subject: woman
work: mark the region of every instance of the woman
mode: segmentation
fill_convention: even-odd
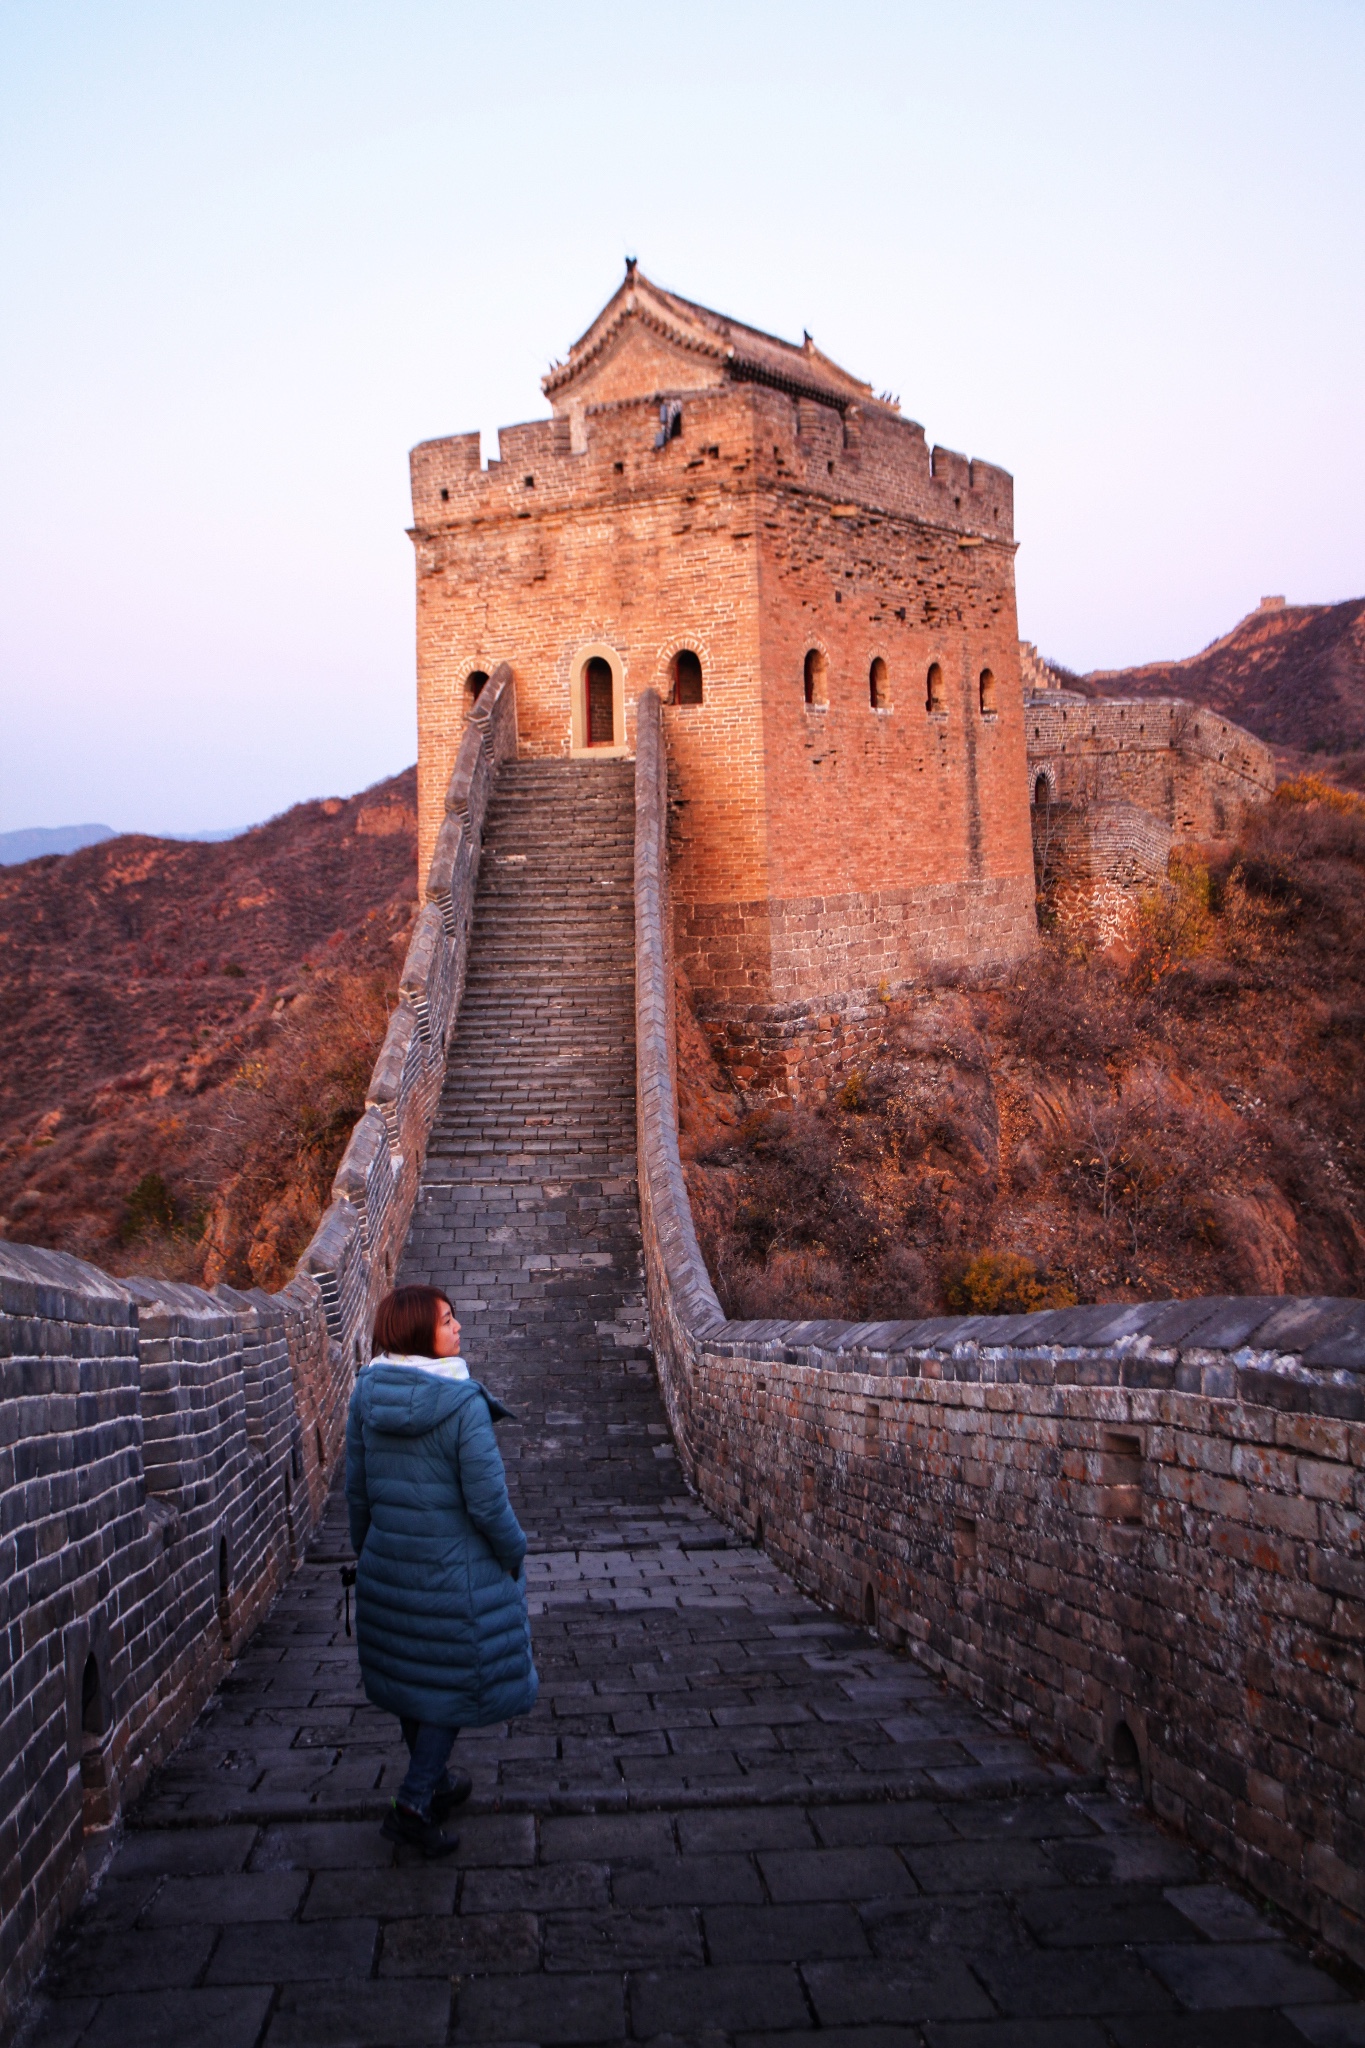
[[[470,1792],[467,1778],[451,1782],[446,1767],[459,1727],[485,1725],[528,1713],[537,1698],[524,1579],[525,1538],[510,1505],[492,1422],[508,1413],[470,1374],[459,1352],[460,1328],[447,1296],[431,1287],[401,1288],[380,1302],[374,1325],[374,1358],[358,1377],[348,1414],[346,1486],[351,1538],[357,1557],[357,1637],[367,1698],[399,1716],[411,1763],[383,1824],[383,1833],[434,1858],[454,1851],[458,1840],[443,1833],[439,1821]]]

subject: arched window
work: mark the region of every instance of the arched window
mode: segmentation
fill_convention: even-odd
[[[926,710],[932,714],[940,714],[946,712],[946,698],[942,670],[939,663],[933,662],[929,668],[926,681]]]
[[[989,668],[983,668],[979,678],[979,696],[980,710],[983,716],[994,716],[997,710],[995,677]]]
[[[822,705],[828,703],[828,663],[826,655],[819,648],[812,648],[806,654],[804,660],[804,698],[807,705]]]
[[[488,673],[480,669],[476,669],[467,676],[465,684],[466,695],[471,704],[477,700],[489,679]]]
[[[878,656],[871,661],[869,673],[869,694],[871,707],[876,710],[890,708],[888,667],[884,657]]]
[[[1035,782],[1033,796],[1034,807],[1044,808],[1050,803],[1050,784],[1048,778],[1045,774],[1039,774]]]
[[[613,678],[610,664],[599,655],[587,660],[583,671],[586,706],[586,744],[610,746],[614,743]]]
[[[673,685],[670,701],[676,705],[700,705],[703,701],[703,672],[699,657],[693,650],[685,648],[678,651],[673,660]]]

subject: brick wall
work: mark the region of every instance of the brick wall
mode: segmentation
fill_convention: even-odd
[[[1236,836],[1248,808],[1264,803],[1274,792],[1276,777],[1271,749],[1245,730],[1203,708],[1179,699],[1088,700],[1066,692],[1030,695],[1024,706],[1030,791],[1034,794],[1039,776],[1047,781],[1053,803],[1078,809],[1091,804],[1124,801],[1152,813],[1174,837],[1208,841]]]
[[[642,703],[637,764],[637,1041],[641,1201],[651,1328],[661,1385],[684,1467],[706,1502],[835,1609],[874,1628],[1044,1745],[1085,1767],[1119,1759],[1134,1744],[1147,1797],[1165,1818],[1343,1952],[1365,1962],[1365,1719],[1362,1715],[1365,1604],[1365,1304],[1356,1301],[1212,1300],[872,1325],[726,1322],[701,1260],[678,1155],[668,993],[672,982],[662,718]]]
[[[646,689],[668,694],[673,656],[687,646],[703,664],[703,703],[665,707],[676,789],[673,879],[680,951],[702,1008],[733,1013],[737,1001],[787,1013],[794,1002],[868,1000],[884,980],[899,985],[939,960],[1015,958],[1036,942],[1013,571],[1012,482],[1002,470],[926,445],[922,428],[883,409],[818,403],[755,384],[722,383],[682,394],[682,433],[658,447],[658,400],[615,390],[565,417],[503,431],[498,463],[479,468],[477,436],[455,436],[413,450],[412,480],[418,584],[419,840],[423,860],[435,848],[449,768],[471,707],[468,677],[506,659],[515,670],[522,754],[561,755],[577,746],[573,699],[585,650],[607,651],[624,711],[618,746],[634,751],[636,705]],[[805,703],[804,656],[816,649],[825,663],[819,703]],[[641,378],[650,365],[604,360],[601,376]],[[942,685],[930,710],[928,672],[936,664]],[[874,705],[869,671],[876,660],[884,671]]]
[[[450,806],[366,1107],[341,1163],[330,1204],[292,1282],[278,1296],[136,1279],[119,1282],[72,1257],[0,1242],[0,2026],[9,2019],[62,1920],[78,1901],[118,1814],[189,1727],[229,1662],[264,1613],[316,1524],[340,1447],[355,1368],[367,1358],[373,1307],[390,1285],[404,1243],[463,984],[484,811],[498,766],[516,747],[516,708],[511,674],[495,673],[464,736],[447,795]]]

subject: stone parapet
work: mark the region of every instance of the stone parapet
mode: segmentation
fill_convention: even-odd
[[[1365,1302],[1310,1299],[1212,1299],[884,1324],[726,1322],[700,1256],[679,1159],[668,1018],[671,975],[660,718],[642,701],[637,756],[637,1025],[639,1168],[651,1339],[680,1458],[703,1500],[836,1610],[874,1629],[1039,1742],[1083,1767],[1132,1767],[1157,1812],[1339,1950],[1365,1962],[1365,1880],[1359,1797],[1365,1771],[1361,1702],[1365,1601]]]
[[[11,2017],[58,1927],[82,1895],[114,1821],[189,1727],[300,1555],[322,1511],[357,1368],[367,1360],[374,1307],[392,1283],[408,1230],[463,987],[484,813],[499,765],[516,751],[516,703],[507,667],[492,675],[462,741],[448,800],[453,859],[434,861],[366,1104],[336,1174],[332,1198],[290,1284],[278,1295],[113,1277],[64,1254],[0,1242],[0,1871],[0,2026]]]

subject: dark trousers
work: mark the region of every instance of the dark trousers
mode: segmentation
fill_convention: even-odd
[[[402,1735],[411,1757],[408,1771],[396,1795],[397,1803],[429,1819],[433,1795],[448,1783],[446,1767],[458,1730],[419,1722],[408,1717],[400,1717]]]

